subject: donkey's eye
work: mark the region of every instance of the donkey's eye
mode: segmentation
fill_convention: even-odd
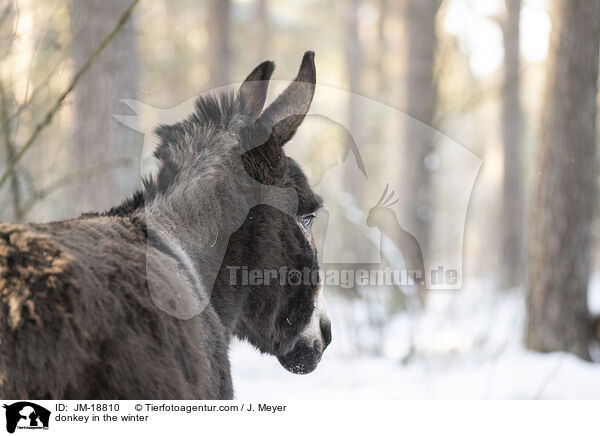
[[[304,229],[308,231],[310,229],[314,219],[315,219],[315,215],[313,214],[309,214],[311,215],[306,215],[298,218],[298,220]]]

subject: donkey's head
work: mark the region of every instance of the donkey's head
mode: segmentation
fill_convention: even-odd
[[[311,189],[305,176],[297,163],[285,155],[283,147],[293,136],[305,117],[313,97],[316,77],[313,52],[306,52],[297,77],[277,99],[262,112],[268,81],[274,66],[270,61],[259,65],[242,85],[238,94],[244,105],[251,108],[251,134],[246,136],[245,147],[250,150],[243,155],[244,169],[254,179],[267,186],[291,190],[297,196],[297,207],[293,215],[273,203],[264,201],[251,208],[242,226],[231,236],[223,267],[228,269],[226,276],[231,279],[231,271],[240,266],[236,271],[238,283],[233,286],[234,290],[245,296],[240,315],[235,325],[235,335],[248,340],[262,351],[276,356],[284,367],[293,373],[309,373],[315,369],[325,349],[331,341],[331,326],[324,310],[322,284],[319,274],[316,249],[311,234],[311,225],[323,201]]]
[[[156,305],[171,314],[186,318],[198,313],[209,300],[225,326],[237,336],[248,340],[263,352],[275,355],[286,369],[298,373],[307,373],[315,369],[331,338],[330,322],[325,314],[315,246],[311,234],[311,224],[323,202],[312,190],[300,167],[284,153],[284,147],[292,138],[308,112],[314,94],[316,75],[313,52],[304,55],[298,75],[275,101],[264,110],[268,83],[275,66],[270,60],[258,65],[235,93],[200,97],[196,103],[196,110],[186,121],[156,129],[161,141],[155,153],[160,168],[155,178],[147,181],[144,193],[148,243],[159,253],[148,270],[165,270],[164,254],[174,259],[175,279],[181,278],[182,288],[194,288],[195,296],[187,299],[173,296],[185,294],[164,290],[163,281],[148,285]],[[111,212],[122,215],[136,212],[141,194]]]

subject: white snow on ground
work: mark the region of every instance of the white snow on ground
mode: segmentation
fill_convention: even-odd
[[[405,313],[395,316],[379,330],[369,327],[366,313],[369,309],[359,301],[353,302],[337,297],[328,299],[328,310],[333,326],[333,341],[316,371],[308,375],[294,375],[283,369],[274,357],[262,355],[246,343],[236,342],[232,345],[231,356],[235,394],[237,399],[456,399],[600,399],[600,364],[586,362],[566,353],[541,354],[525,350],[522,345],[524,317],[524,299],[522,293],[501,294],[486,289],[490,288],[479,283],[478,287],[449,292],[431,291],[427,309],[418,319]],[[600,274],[594,274],[590,295],[590,309],[600,313]],[[379,345],[379,354],[363,351],[369,347],[369,340]],[[412,337],[416,352],[404,363]]]

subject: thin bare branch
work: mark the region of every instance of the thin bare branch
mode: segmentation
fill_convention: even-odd
[[[25,144],[16,155],[9,163],[0,180],[0,189],[4,185],[17,164],[39,135],[51,122],[56,113],[58,112],[66,98],[71,92],[81,78],[89,69],[93,63],[104,49],[112,40],[123,26],[131,14],[134,8],[140,0],[134,0],[124,13],[121,16],[114,29],[102,42],[96,50],[88,59],[82,67],[74,76],[69,86],[58,98],[54,104],[46,114],[41,122],[37,124],[32,134]]]
[[[26,216],[37,202],[49,196],[60,189],[68,186],[80,180],[82,176],[88,176],[105,172],[113,169],[125,167],[135,163],[135,159],[129,158],[125,158],[107,162],[101,163],[97,165],[89,167],[77,172],[65,176],[58,179],[41,189],[34,191],[29,199],[23,207],[23,215]]]
[[[15,155],[15,147],[12,138],[13,131],[9,115],[9,109],[10,101],[2,83],[0,81],[0,121],[3,134],[4,144],[6,151],[8,160],[12,160]],[[11,191],[13,207],[13,213],[16,220],[20,222],[23,216],[21,204],[21,193],[19,185],[19,181],[17,172],[13,172],[11,175]]]

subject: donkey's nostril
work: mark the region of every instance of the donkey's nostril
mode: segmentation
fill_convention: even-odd
[[[330,321],[326,318],[322,319],[321,320],[320,325],[322,337],[323,337],[324,345],[324,350],[331,342],[332,338],[331,329],[331,325]]]

